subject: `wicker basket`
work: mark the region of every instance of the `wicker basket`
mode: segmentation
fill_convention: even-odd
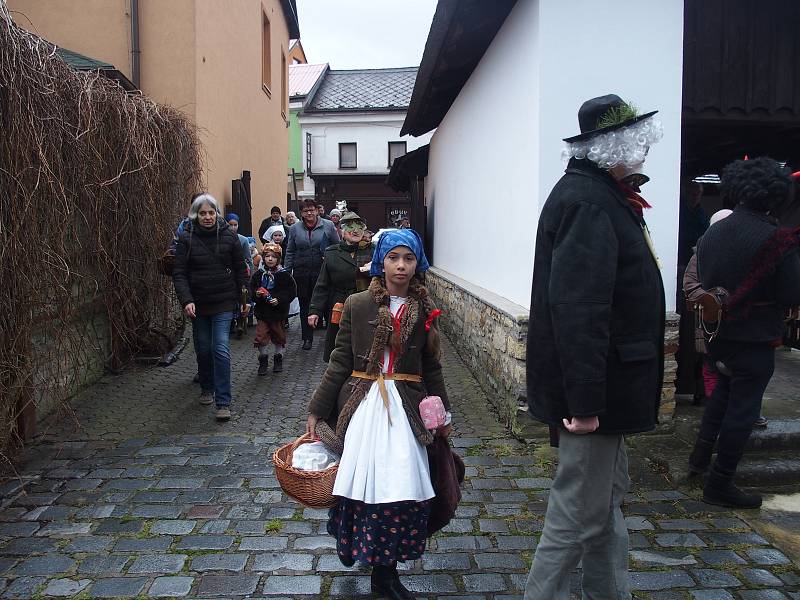
[[[340,501],[332,495],[338,464],[321,471],[306,471],[298,469],[292,467],[292,456],[295,449],[302,444],[315,441],[308,434],[304,434],[296,440],[277,449],[273,454],[276,476],[283,491],[290,497],[307,507],[320,509],[334,507]]]

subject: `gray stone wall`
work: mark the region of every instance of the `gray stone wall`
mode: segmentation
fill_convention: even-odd
[[[106,359],[110,352],[110,330],[107,316],[104,311],[96,309],[77,315],[72,321],[59,326],[58,336],[54,335],[53,325],[37,328],[32,335],[33,347],[42,351],[34,351],[35,368],[32,382],[37,421],[40,425],[53,411],[63,407],[63,402],[88,385],[98,380],[104,374]],[[48,350],[57,343],[62,352],[54,353]]]
[[[447,334],[460,356],[487,392],[490,400],[506,424],[513,425],[515,421],[519,397],[525,386],[525,349],[529,314],[526,308],[509,301],[491,292],[434,267],[428,271],[426,284],[437,305],[443,312],[438,325]]]
[[[519,398],[525,393],[525,359],[529,312],[526,308],[433,266],[427,273],[426,284],[437,305],[442,311],[438,326],[447,334],[462,360],[469,366],[474,376],[488,393],[488,397],[505,423],[515,425]],[[675,352],[677,348],[679,316],[669,312],[666,317],[665,352],[665,371],[659,416],[660,427],[671,427],[675,409],[675,375],[677,367]]]
[[[664,345],[665,349],[665,368],[659,415],[659,427],[671,427],[676,405],[675,396],[675,383],[677,368],[677,362],[675,356],[678,347],[679,331],[679,314],[670,311],[666,316]]]

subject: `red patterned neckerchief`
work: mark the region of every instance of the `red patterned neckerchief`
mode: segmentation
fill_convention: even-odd
[[[625,195],[626,199],[638,216],[643,217],[643,209],[653,208],[634,188],[620,181],[616,182]]]
[[[402,325],[402,319],[407,310],[407,305],[406,302],[400,305],[395,314],[392,314],[392,326],[394,331],[401,331]],[[388,365],[386,371],[388,373],[394,373],[394,366],[396,355],[390,344],[389,347]],[[381,362],[383,365],[383,358]]]

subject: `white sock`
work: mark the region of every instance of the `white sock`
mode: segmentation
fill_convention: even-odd
[[[285,346],[274,344],[276,354],[282,354],[284,349],[285,349]]]
[[[263,345],[258,347],[260,357],[261,356],[268,356],[269,353],[267,345]]]

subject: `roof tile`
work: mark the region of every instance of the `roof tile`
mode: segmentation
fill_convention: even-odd
[[[408,108],[418,69],[417,67],[400,68],[328,71],[319,89],[305,111],[378,110],[396,109],[403,110]]]

